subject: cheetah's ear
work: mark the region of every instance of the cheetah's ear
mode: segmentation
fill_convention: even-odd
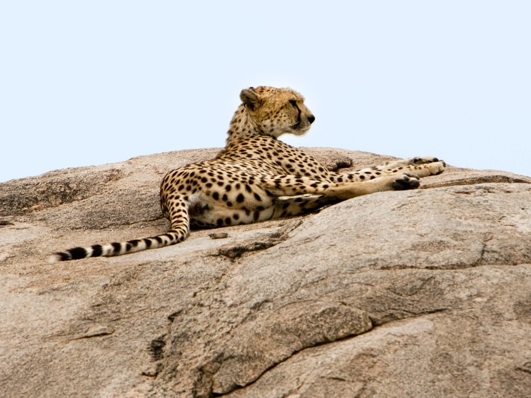
[[[240,98],[245,106],[246,106],[252,110],[254,110],[260,106],[262,105],[263,101],[253,87],[251,87],[247,89],[243,89],[240,94]]]

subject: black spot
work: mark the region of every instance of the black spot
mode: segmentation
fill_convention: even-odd
[[[102,246],[100,245],[93,245],[92,248],[93,251],[91,255],[93,257],[97,257],[102,255]]]
[[[216,220],[216,225],[220,227],[223,226],[223,219],[220,218]]]
[[[253,215],[253,219],[254,221],[258,221],[260,216],[260,211],[256,210],[257,211],[254,211]]]
[[[225,220],[225,224],[227,225],[231,225],[231,219],[230,217],[226,217]]]
[[[70,253],[72,259],[81,259],[87,257],[87,252],[85,248],[80,247],[76,247],[71,249],[70,250],[69,248],[68,253]]]
[[[215,200],[219,200],[219,193],[217,192],[213,192],[212,194],[212,198]]]
[[[226,191],[229,192],[230,192],[232,187],[231,186],[230,184],[227,184],[225,188]]]
[[[239,220],[240,217],[239,214],[236,213],[234,214],[233,215],[234,220]]]
[[[111,243],[111,244],[114,249],[113,253],[116,254],[118,254],[120,252],[121,248],[121,244],[118,242],[115,242]]]
[[[236,200],[238,203],[242,203],[244,200],[244,195],[241,193],[237,195]]]
[[[256,193],[254,193],[254,198],[258,201],[262,201],[262,198]]]

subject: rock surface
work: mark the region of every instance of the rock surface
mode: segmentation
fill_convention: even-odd
[[[423,190],[379,193],[346,201],[305,217],[193,233],[185,242],[172,247],[113,258],[99,258],[49,265],[45,260],[49,253],[70,247],[152,235],[168,228],[158,209],[158,184],[166,170],[214,156],[217,149],[166,153],[103,166],[63,170],[0,184],[0,397],[233,397],[528,397],[531,387],[531,178],[503,172],[450,168],[442,175],[423,179]],[[364,167],[392,159],[366,153],[327,149],[307,150],[328,165]]]

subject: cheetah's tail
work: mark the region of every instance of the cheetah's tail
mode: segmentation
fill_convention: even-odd
[[[184,240],[188,235],[188,228],[182,230],[176,229],[171,230],[164,234],[140,239],[135,239],[124,242],[115,242],[107,244],[96,244],[89,247],[75,247],[62,252],[57,252],[48,257],[48,261],[51,263],[62,261],[76,260],[91,257],[98,257],[103,256],[107,257],[123,255],[150,249],[154,249],[176,244]]]

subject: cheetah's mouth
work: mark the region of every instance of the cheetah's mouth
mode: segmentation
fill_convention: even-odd
[[[296,122],[292,126],[291,124],[291,129],[296,130],[307,130],[308,128],[308,126],[304,124],[301,115],[299,115]]]
[[[310,126],[303,123],[302,120],[299,119],[296,123],[290,126],[291,130],[297,132],[294,134],[298,135],[301,135],[307,132],[308,131]]]
[[[302,122],[304,121],[300,119],[296,122],[298,123],[293,124],[290,126],[291,134],[300,135],[306,134],[306,132],[310,129],[310,125]]]

